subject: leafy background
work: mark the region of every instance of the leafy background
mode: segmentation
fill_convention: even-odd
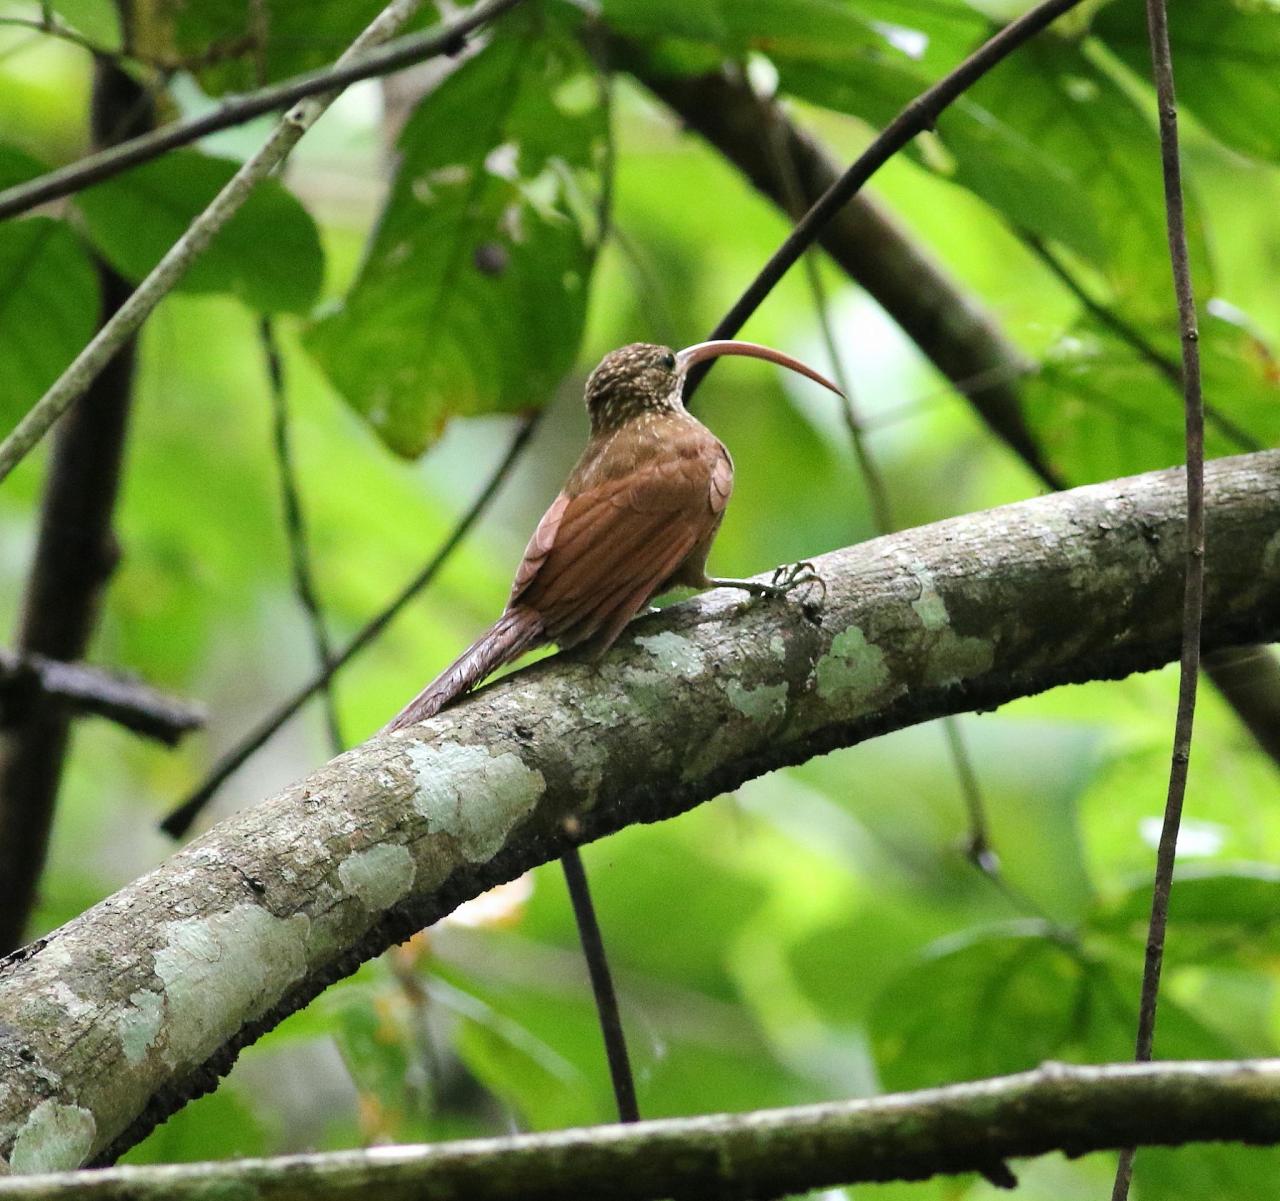
[[[78,728],[37,921],[43,930],[69,918],[167,853],[155,820],[271,704],[312,672],[311,644],[289,582],[258,318],[276,316],[320,588],[335,641],[353,634],[440,543],[505,448],[514,412],[545,405],[546,418],[501,498],[434,585],[338,683],[345,736],[363,738],[498,611],[528,528],[581,446],[583,375],[608,348],[636,338],[684,344],[702,337],[786,231],[783,222],[728,166],[624,75],[604,85],[571,7],[532,0],[478,53],[429,88],[398,133],[384,119],[379,84],[354,86],[301,146],[285,179],[263,188],[147,326],[119,528],[124,550],[94,655],[210,705],[209,729],[167,753],[92,721]],[[924,725],[757,781],[674,822],[627,831],[587,851],[649,1115],[733,1110],[943,1083],[1060,1059],[1125,1059],[1131,1052],[1149,877],[1165,780],[1175,681],[1171,672],[1070,688],[964,720],[1006,886],[986,880],[964,859],[965,809],[940,729]],[[875,190],[916,238],[987,305],[1040,370],[1020,384],[1029,419],[1056,467],[1077,483],[1177,463],[1182,445],[1178,393],[1132,342],[1176,356],[1141,5],[1113,0],[1071,20],[999,68],[875,180]],[[370,965],[250,1049],[219,1092],[188,1107],[129,1155],[136,1162],[328,1147],[606,1120],[612,1104],[563,886],[554,865]],[[1273,101],[1280,28],[1276,0],[1178,0],[1172,14],[1209,399],[1214,454],[1278,441],[1280,110]],[[1202,694],[1157,1050],[1168,1058],[1274,1054],[1280,1041],[1280,792],[1275,771],[1209,689]],[[603,18],[674,72],[736,62],[846,159],[909,97],[956,62],[1015,6],[957,0],[602,0]],[[51,212],[0,225],[0,421],[10,426],[92,332],[95,251],[137,278],[262,135],[261,121],[101,185]],[[748,364],[725,365],[699,396],[699,413],[734,451],[740,482],[713,557],[717,571],[744,575],[872,535],[874,528],[839,414],[815,390]],[[839,346],[901,523],[923,522],[1036,493],[1037,486],[871,301],[824,262]],[[173,110],[202,112],[218,94],[324,63],[378,6],[266,0],[263,49],[245,51],[246,5],[137,2],[134,51],[154,64],[220,51],[172,80]],[[78,47],[0,26],[0,183],[82,152],[90,61]],[[1214,1147],[1140,1154],[1134,1194],[1145,1199],[1268,1195],[1280,1164],[1277,1152]],[[328,755],[320,713],[311,708],[222,790],[213,817],[259,799]],[[30,462],[0,492],[0,599],[12,623],[31,551],[41,463]],[[824,365],[810,293],[794,271],[744,331]],[[1097,1197],[1109,1187],[1111,1156],[1020,1166],[1027,1198]],[[57,0],[54,10],[89,38],[118,45],[119,24],[107,0]],[[1127,340],[1088,313],[1033,250],[1038,239],[1131,331]],[[849,1190],[855,1196],[986,1197],[991,1185],[965,1179]]]

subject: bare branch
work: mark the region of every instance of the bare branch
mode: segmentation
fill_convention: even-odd
[[[66,703],[70,711],[107,718],[134,732],[174,746],[184,734],[205,724],[203,707],[165,694],[128,675],[83,662],[66,662],[35,653],[21,654],[0,648],[0,708],[7,714],[23,711],[32,704],[37,693]]]
[[[95,1172],[19,1177],[0,1182],[2,1201],[58,1201],[71,1195],[86,1201],[193,1201],[225,1193],[246,1201],[350,1201],[370,1197],[430,1197],[438,1201],[559,1201],[566,1197],[609,1197],[616,1201],[701,1200],[761,1201],[829,1186],[896,1180],[920,1180],[941,1174],[985,1171],[1005,1158],[1023,1158],[1059,1151],[1074,1156],[1131,1143],[1172,1147],[1198,1141],[1228,1141],[1259,1145],[1280,1143],[1280,1059],[1082,1066],[1052,1063],[1022,1074],[882,1097],[734,1114],[717,1114],[508,1137],[212,1163],[126,1167]]]
[[[364,960],[445,915],[464,899],[627,824],[671,817],[764,772],[949,712],[982,709],[1062,683],[1119,677],[1176,658],[1181,637],[1176,607],[1183,571],[1183,473],[1178,469],[1077,489],[904,532],[818,558],[828,593],[822,612],[807,615],[797,602],[754,602],[719,590],[637,622],[601,663],[564,654],[507,677],[430,721],[356,747],[260,807],[236,813],[144,877],[0,967],[0,1164],[10,1160],[20,1139],[55,1119],[65,1137],[43,1139],[45,1169],[110,1160],[190,1098],[213,1087],[240,1049]],[[1280,567],[1273,502],[1280,485],[1280,451],[1211,463],[1205,644],[1230,645],[1280,636]]]
[[[1152,1057],[1167,918],[1190,758],[1200,661],[1206,541],[1204,482],[1204,416],[1196,313],[1185,229],[1173,70],[1164,0],[1147,0],[1146,9],[1158,109],[1168,242],[1181,339],[1186,453],[1186,511],[1185,560],[1179,688],[1168,788],[1157,857],[1140,1000],[1135,1058],[1142,1063]],[[1112,1193],[1113,1201],[1126,1201],[1132,1174],[1133,1155],[1130,1150],[1121,1156]]]
[[[259,335],[265,358],[272,411],[272,445],[279,477],[283,513],[295,594],[308,624],[320,672],[328,672],[333,660],[332,648],[314,578],[308,531],[292,448],[291,428],[283,361],[271,318],[263,317],[259,323]],[[345,747],[337,706],[334,678],[330,674],[321,690],[327,731],[332,754],[339,754]]]
[[[56,420],[81,395],[118,349],[140,326],[157,304],[169,293],[220,230],[241,207],[255,186],[278,166],[337,95],[330,90],[300,101],[286,113],[264,144],[242,166],[52,386],[0,445],[0,482],[43,437]],[[392,0],[338,60],[343,66],[362,58],[368,50],[390,38],[415,12],[422,0]],[[439,54],[457,47],[464,32],[474,28],[495,11],[501,11],[517,0],[494,0],[434,33]]]

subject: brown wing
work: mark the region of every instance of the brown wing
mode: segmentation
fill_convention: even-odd
[[[530,606],[540,614],[546,635],[564,648],[594,638],[602,649],[613,641],[629,619],[669,580],[695,547],[714,533],[725,498],[713,483],[725,454],[719,444],[703,427],[682,428],[658,441],[626,446],[598,460],[575,496],[564,492],[539,526],[518,576],[510,603]]]

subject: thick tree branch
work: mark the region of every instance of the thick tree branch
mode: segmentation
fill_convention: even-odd
[[[24,655],[0,648],[0,724],[16,719],[10,714],[24,714],[37,704],[41,695],[64,702],[72,712],[104,717],[134,732],[175,746],[184,734],[205,724],[205,713],[201,707],[183,699],[171,697],[126,674],[83,662],[66,662],[31,653]]]
[[[1280,1060],[1085,1066],[1050,1064],[1021,1074],[884,1097],[736,1114],[718,1114],[517,1136],[232,1162],[116,1168],[93,1173],[66,1173],[0,1180],[0,1201],[56,1201],[71,1194],[84,1201],[198,1201],[226,1194],[243,1201],[346,1201],[375,1196],[390,1201],[509,1201],[558,1201],[566,1197],[608,1197],[617,1201],[700,1200],[761,1201],[829,1186],[893,1180],[920,1180],[939,1174],[990,1170],[992,1163],[1060,1151],[1073,1156],[1134,1143],[1172,1147],[1196,1141],[1228,1141],[1262,1145],[1280,1143]]]
[[[50,460],[41,506],[39,533],[14,644],[19,654],[69,662],[83,657],[97,624],[102,596],[120,554],[112,527],[125,447],[134,369],[134,339],[125,335],[118,342],[59,433]],[[0,954],[22,943],[44,862],[71,729],[71,708],[49,692],[36,692],[29,705],[10,707],[0,731]],[[140,87],[113,62],[97,61],[91,115],[93,142],[102,145],[151,125],[151,107]],[[128,285],[108,264],[96,263],[101,292],[100,329],[112,323],[128,294]]]
[[[764,772],[944,713],[987,708],[1058,684],[1119,677],[1177,657],[1183,544],[1183,473],[1166,471],[1057,494],[881,538],[816,560],[829,592],[822,612],[807,615],[795,601],[752,603],[720,590],[638,622],[601,664],[563,655],[506,678],[429,722],[353,749],[258,808],[233,815],[147,875],[0,967],[0,1166],[21,1146],[44,1149],[27,1167],[55,1169],[111,1159],[192,1096],[213,1087],[239,1050],[363,960],[433,922],[478,892],[628,824],[670,817]],[[1211,463],[1205,645],[1231,645],[1280,635],[1280,542],[1273,501],[1280,487],[1280,451]]]

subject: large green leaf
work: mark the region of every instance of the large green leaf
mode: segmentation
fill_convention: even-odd
[[[1169,28],[1179,104],[1193,112],[1202,124],[1233,149],[1260,158],[1280,162],[1280,105],[1276,101],[1276,82],[1280,69],[1280,0],[1180,0],[1169,6]],[[1099,12],[1092,28],[1129,67],[1144,78],[1150,78],[1151,64],[1144,5],[1114,0]]]
[[[1029,922],[1014,926],[975,931],[936,946],[905,971],[880,995],[869,1023],[884,1084],[889,1090],[923,1087],[949,1081],[979,1078],[1032,1068],[1047,1059],[1090,1062],[1125,1060],[1131,1056],[1142,962],[1141,949],[1135,946],[1124,957],[1102,956],[1057,937]],[[1161,1006],[1161,1053],[1170,1058],[1228,1057],[1240,1049],[1166,995]]]
[[[1179,871],[1171,896],[1166,956],[1171,963],[1185,965],[1229,961],[1272,969],[1280,952],[1280,869],[1268,864],[1244,864],[1227,867],[1198,865]],[[1096,914],[1091,924],[1098,930],[1128,937],[1138,944],[1145,941],[1150,910],[1150,882],[1131,889]]]
[[[0,223],[0,428],[9,430],[57,377],[93,334],[98,316],[99,299],[96,275],[81,243],[63,222],[40,216]],[[38,174],[40,167],[33,159],[7,147],[0,147],[0,187]]]
[[[1027,378],[1022,387],[1026,417],[1050,461],[1073,483],[1099,481],[1185,462],[1183,403],[1180,385],[1154,365],[1142,352],[1092,317],[1085,317],[1048,350],[1036,375]],[[1206,407],[1206,451],[1212,458],[1273,444],[1280,435],[1280,380],[1265,345],[1240,326],[1208,312],[1200,322],[1203,378]],[[1170,337],[1167,325],[1139,327],[1136,332],[1149,348],[1175,367],[1179,361],[1176,338]]]
[[[229,292],[259,312],[305,312],[315,302],[323,279],[323,256],[315,224],[301,204],[276,179],[261,181],[246,202],[183,276],[178,289],[190,292]],[[181,149],[82,192],[78,200],[92,242],[122,275],[137,281],[147,274],[236,171],[235,162]]]
[[[1117,299],[1141,316],[1161,312],[1167,304],[1168,274],[1160,164],[1155,130],[1130,95],[1071,42],[1046,35],[994,69],[939,118],[935,136],[918,144],[915,151],[927,166],[978,195],[1002,213],[1011,224],[1065,244],[1103,271]],[[862,54],[839,63],[777,57],[782,88],[809,101],[855,115],[882,127],[932,79],[904,56]],[[1209,290],[1208,257],[1196,206],[1188,206],[1188,232],[1197,282],[1203,292]]]
[[[339,310],[315,324],[305,342],[335,386],[397,452],[413,456],[433,442],[450,416],[543,405],[575,357],[585,315],[587,288],[600,230],[600,180],[607,156],[605,117],[597,74],[574,35],[548,23],[506,30],[421,102],[400,138],[402,161],[361,273]]]

